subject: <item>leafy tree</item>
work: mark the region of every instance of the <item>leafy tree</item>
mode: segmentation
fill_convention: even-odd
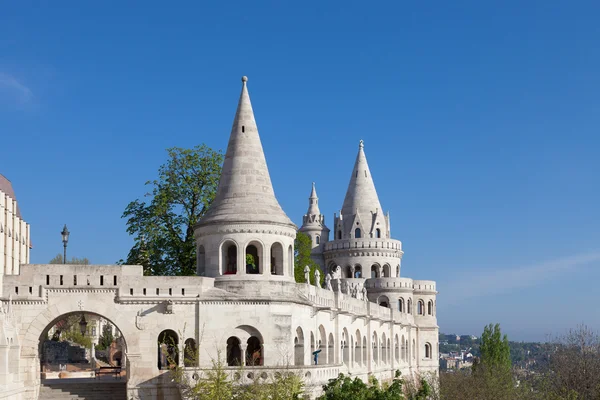
[[[104,325],[102,334],[99,338],[99,341],[96,347],[96,349],[100,350],[104,350],[110,347],[111,345],[115,339],[112,333],[112,330],[108,325]]]
[[[86,258],[80,258],[72,257],[71,260],[67,260],[66,264],[68,264],[89,265],[90,261]],[[63,264],[63,254],[59,254],[53,258],[49,261],[49,264]]]
[[[121,217],[127,218],[127,232],[134,236],[134,244],[125,261],[119,263],[142,264],[146,275],[195,275],[196,253],[193,228],[209,207],[215,197],[221,171],[223,156],[220,151],[215,151],[203,144],[190,149],[186,149],[175,147],[167,149],[168,161],[158,169],[158,179],[146,182],[153,190],[145,195],[147,200],[138,199],[129,203]]]
[[[303,283],[305,282],[304,269],[307,264],[310,268],[311,283],[314,279],[314,274],[316,269],[320,269],[317,263],[311,258],[312,244],[311,238],[306,234],[301,232],[297,232],[294,247],[295,254],[294,257],[294,274],[296,282]],[[321,279],[320,284],[322,288],[325,276],[321,270]]]
[[[481,339],[480,349],[481,357],[481,365],[490,371],[492,371],[497,374],[499,373],[510,374],[512,364],[511,366],[510,348],[507,335],[502,336],[499,324],[490,324],[485,327]]]

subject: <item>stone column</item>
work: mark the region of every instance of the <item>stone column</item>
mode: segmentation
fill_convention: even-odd
[[[241,357],[241,364],[242,366],[246,366],[246,354],[247,344],[245,343],[240,343],[241,354],[240,359]]]
[[[242,248],[242,246],[238,246],[237,251],[237,274],[235,275],[245,275],[246,273],[246,267],[245,248]]]

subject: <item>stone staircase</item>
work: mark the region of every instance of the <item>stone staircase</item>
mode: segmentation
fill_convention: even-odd
[[[65,399],[74,400],[127,400],[126,389],[126,381],[97,379],[51,379],[42,381],[40,389],[39,400],[61,400]]]

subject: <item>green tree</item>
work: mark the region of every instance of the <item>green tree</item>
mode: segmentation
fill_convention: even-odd
[[[311,238],[306,234],[301,232],[297,232],[294,247],[295,252],[294,259],[294,274],[296,282],[303,283],[305,282],[304,269],[307,264],[310,268],[310,272],[311,280],[314,280],[314,271],[320,267],[311,259],[312,242]],[[320,285],[322,286],[325,277],[323,272],[321,274],[321,280]]]
[[[153,190],[145,195],[145,200],[138,199],[129,203],[121,217],[127,218],[127,232],[134,236],[134,244],[130,251],[126,260],[118,263],[142,264],[146,275],[195,275],[196,252],[193,229],[195,225],[207,210],[215,197],[221,171],[223,156],[220,151],[215,151],[203,144],[190,149],[186,149],[175,147],[167,149],[168,161],[158,169],[158,179],[146,182]]]
[[[502,373],[505,374],[510,374],[512,363],[511,365],[510,347],[507,335],[502,336],[500,326],[499,324],[490,324],[485,327],[481,339],[480,349],[481,357],[481,366],[490,371],[496,374]]]
[[[85,258],[80,258],[72,257],[71,260],[67,260],[66,264],[88,265],[90,264],[90,263],[89,259]],[[49,264],[63,264],[63,254],[59,254],[53,258],[49,261]]]
[[[104,350],[110,347],[113,342],[115,339],[112,333],[112,329],[107,325],[103,325],[103,331],[96,346],[96,349],[100,350]]]

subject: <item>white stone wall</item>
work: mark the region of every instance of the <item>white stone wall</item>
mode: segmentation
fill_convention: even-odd
[[[21,218],[17,214],[17,201],[4,192],[0,191],[0,273],[9,274],[19,274],[20,264],[25,264],[29,262],[30,240],[30,226]]]

